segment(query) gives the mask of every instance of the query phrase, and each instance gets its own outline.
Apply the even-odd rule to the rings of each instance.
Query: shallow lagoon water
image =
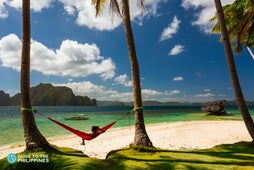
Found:
[[[48,116],[67,125],[79,130],[84,131],[90,131],[91,126],[95,125],[102,126],[121,118],[112,128],[131,126],[135,125],[134,124],[134,117],[133,113],[127,114],[127,112],[132,110],[132,107],[127,106],[123,107],[96,107],[92,106],[72,107],[34,107],[37,111],[35,115],[37,125],[42,134],[47,138],[52,137],[66,135],[70,135],[71,133],[47,119]],[[144,108],[145,124],[168,122],[186,121],[195,120],[242,120],[240,113],[236,107],[230,107],[225,109],[233,115],[229,116],[207,116],[205,112],[200,110],[200,106],[148,106]],[[0,142],[0,146],[17,143],[23,142],[24,141],[22,124],[20,111],[20,107],[0,107],[0,134],[1,138]],[[87,120],[65,120],[65,118],[72,117],[76,116],[84,116],[90,118]],[[254,115],[254,106],[250,110],[251,114]]]

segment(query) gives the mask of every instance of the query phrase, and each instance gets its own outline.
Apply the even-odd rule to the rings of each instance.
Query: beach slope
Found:
[[[230,144],[242,141],[251,141],[251,138],[248,133],[243,121],[185,121],[181,122],[176,122],[153,124],[147,124],[146,126],[147,132],[154,146],[158,148],[172,150],[184,150],[203,149],[210,148],[217,145],[224,144]],[[129,146],[133,142],[134,138],[134,127],[117,128],[114,128],[109,130],[95,139],[90,141],[86,141],[86,145],[80,145],[81,141],[81,138],[74,135],[62,136],[48,139],[50,143],[58,146],[59,147],[67,147],[83,151],[87,156],[97,158],[104,159],[108,153],[112,150],[114,150]],[[0,157],[1,159],[7,156],[8,154],[22,152],[25,148],[24,143],[19,144],[4,146],[0,146]]]

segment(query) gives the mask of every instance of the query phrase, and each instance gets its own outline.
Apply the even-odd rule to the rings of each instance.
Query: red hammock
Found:
[[[100,131],[99,129],[96,134],[92,134],[80,131],[76,129],[74,129],[64,124],[53,119],[49,117],[47,118],[52,121],[62,127],[71,132],[75,134],[83,139],[87,140],[91,140],[95,138],[104,132],[116,123],[118,121],[115,121],[101,128],[100,127]]]

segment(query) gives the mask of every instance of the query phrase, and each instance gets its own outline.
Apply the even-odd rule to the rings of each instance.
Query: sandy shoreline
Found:
[[[228,144],[237,142],[242,141],[251,141],[251,137],[248,133],[243,121],[186,121],[182,122],[175,122],[154,124],[150,124],[146,125],[146,129],[149,136],[155,147],[165,149],[201,149],[210,148],[217,145],[222,144]],[[82,139],[74,135],[62,136],[48,139],[49,142],[60,147],[68,147],[83,151],[87,155],[90,157],[94,157],[102,159],[106,157],[107,153],[113,150],[122,148],[127,146],[133,142],[134,136],[134,127],[127,127],[123,128],[116,128],[110,129],[105,133],[91,141],[86,141],[86,146],[80,145]],[[21,152],[25,149],[24,143],[19,144],[4,146],[0,146],[0,157],[1,159],[5,157],[10,153],[16,153]]]

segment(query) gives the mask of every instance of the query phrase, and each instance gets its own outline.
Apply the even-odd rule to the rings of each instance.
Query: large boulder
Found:
[[[202,107],[201,110],[205,111],[209,113],[209,115],[219,115],[217,116],[225,115],[229,115],[229,113],[225,110],[224,105],[224,103],[227,101],[223,100],[218,100],[212,103],[210,103]]]

